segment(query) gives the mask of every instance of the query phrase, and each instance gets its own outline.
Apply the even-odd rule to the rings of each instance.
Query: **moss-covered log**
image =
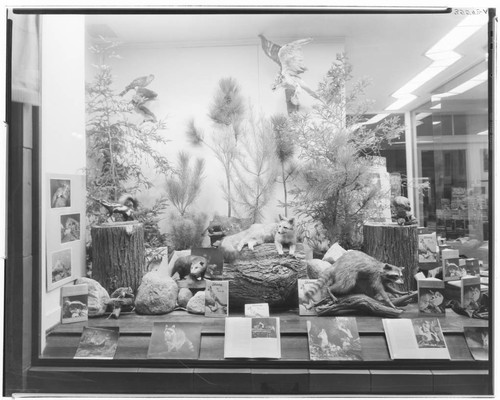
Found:
[[[229,309],[242,308],[245,304],[267,302],[272,309],[286,309],[298,307],[297,279],[306,278],[306,265],[304,259],[304,253],[302,245],[297,245],[295,256],[290,256],[286,251],[284,256],[278,255],[274,244],[263,244],[255,247],[254,251],[244,248],[240,253],[238,258],[232,263],[224,263],[223,280],[229,280]]]

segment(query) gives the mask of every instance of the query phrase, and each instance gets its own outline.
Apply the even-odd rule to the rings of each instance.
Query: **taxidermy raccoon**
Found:
[[[391,283],[402,283],[400,268],[389,264],[383,263],[360,251],[351,250],[345,254],[339,259],[329,268],[322,272],[317,282],[306,292],[306,296],[311,297],[319,291],[327,290],[334,300],[336,295],[359,294],[364,294],[377,300],[381,300],[391,307],[396,308],[388,296],[387,292],[399,295],[404,295],[405,293],[397,290],[390,286]]]

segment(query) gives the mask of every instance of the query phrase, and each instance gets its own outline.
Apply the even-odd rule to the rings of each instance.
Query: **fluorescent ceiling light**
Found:
[[[486,135],[488,134],[488,130],[484,130],[484,131],[479,132],[475,135]]]
[[[374,116],[368,120],[361,124],[364,125],[368,125],[377,123],[391,114],[387,113],[384,113],[386,114],[378,114]]]
[[[467,81],[446,92],[441,94],[437,94],[436,97],[440,98],[449,97],[464,93],[481,84],[487,81],[488,77],[487,71],[484,71],[479,74],[475,76]]]
[[[431,113],[421,112],[423,113],[418,113],[415,118],[418,122],[419,121],[426,118],[431,115],[433,114]]]
[[[394,93],[391,96],[398,99],[385,109],[389,111],[394,111],[399,109],[413,101],[418,97],[412,94],[417,89],[453,64],[461,58],[462,56],[453,50],[478,30],[487,22],[487,18],[482,15],[477,15],[473,16],[468,16],[431,48],[424,55],[433,61],[430,66],[423,70]]]
[[[435,110],[440,110],[441,108],[441,103],[439,103],[431,107],[429,108]]]

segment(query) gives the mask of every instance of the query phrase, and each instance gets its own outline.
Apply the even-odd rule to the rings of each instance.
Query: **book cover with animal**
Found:
[[[313,292],[314,288],[318,283],[318,279],[297,279],[298,289],[298,295],[299,315],[303,316],[306,315],[317,315],[314,305],[317,302],[321,300],[321,292],[319,291]],[[311,296],[307,296],[307,293],[311,293]]]
[[[333,318],[318,318],[307,321],[308,340],[309,348],[310,360],[316,361],[327,360],[362,360],[362,348],[355,317],[335,317]]]
[[[87,321],[88,319],[88,284],[81,284],[79,285],[73,285],[63,286],[61,289],[61,324]]]
[[[475,276],[479,276],[481,273],[479,260],[475,258],[469,258],[467,259],[466,260],[466,269],[467,275]]]
[[[437,249],[438,249],[437,245],[436,232],[431,233],[420,234],[418,237],[419,242],[418,247],[418,256],[420,264],[431,265],[437,263]]]
[[[426,278],[417,280],[418,288],[418,308],[420,313],[427,314],[434,314],[445,315],[445,285],[443,281],[435,278]]]
[[[464,333],[467,345],[472,355],[475,360],[485,361],[489,361],[489,332],[488,327],[464,327]]]
[[[393,284],[402,284],[402,272],[399,267],[386,263],[381,262],[363,252],[355,250],[352,250],[347,252],[336,261],[335,264],[321,272],[317,282],[312,284],[312,288],[306,292],[306,296],[311,298],[319,292],[322,297],[329,295],[334,297],[338,296],[354,294],[363,294],[380,301],[393,308],[397,308],[390,299],[388,293],[390,293],[401,296],[407,294],[394,288]]]
[[[76,359],[113,359],[118,345],[119,333],[119,327],[93,328],[95,327],[84,327],[77,350],[74,357]]]
[[[465,265],[461,264],[461,258],[448,258],[443,260],[443,281],[450,281],[459,280],[463,277],[466,276],[466,272]]]
[[[201,325],[197,323],[179,322],[154,322],[152,333],[147,355],[148,358],[169,359],[197,359],[199,355],[201,336]]]
[[[201,256],[207,260],[207,264],[205,273],[205,277],[210,279],[214,279],[221,278],[223,273],[223,254],[220,249],[214,248],[191,248],[191,256]]]
[[[383,319],[382,321],[390,355],[392,359],[450,359],[448,348],[438,318],[432,317],[425,318],[403,319]]]
[[[461,285],[461,307],[466,310],[472,312],[480,308],[481,289],[480,276],[467,276],[462,278]]]
[[[229,281],[214,281],[206,280],[205,301],[205,317],[224,317],[228,316],[228,312],[229,308],[228,306],[229,300]]]
[[[256,318],[234,317],[225,319],[224,358],[271,358],[276,359],[281,358],[281,348],[280,319],[271,317],[269,318]]]
[[[258,303],[254,304],[245,304],[245,306],[244,313],[245,317],[251,317],[260,318],[269,317],[269,304],[267,303]]]

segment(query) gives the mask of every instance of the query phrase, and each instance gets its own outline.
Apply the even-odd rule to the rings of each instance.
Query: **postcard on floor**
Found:
[[[196,323],[180,322],[154,322],[153,329],[147,355],[148,358],[169,359],[197,359],[199,355],[201,336],[201,325]]]
[[[92,327],[84,327],[76,353],[74,357],[76,359],[113,359],[117,348],[119,335],[119,327],[96,328]]]
[[[355,317],[336,317],[332,318],[316,318],[307,321],[308,341],[309,347],[310,359],[314,361],[325,360],[362,360],[362,353],[361,344]]]

